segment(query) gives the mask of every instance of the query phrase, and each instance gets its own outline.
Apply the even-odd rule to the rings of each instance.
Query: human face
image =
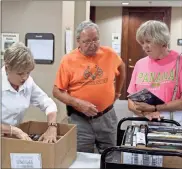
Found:
[[[77,41],[79,45],[81,52],[86,56],[94,56],[96,53],[100,45],[99,36],[97,30],[94,28],[88,28],[84,30],[83,30],[80,35],[80,37]]]
[[[165,56],[165,52],[167,48],[165,45],[157,44],[153,43],[151,39],[147,38],[146,38],[141,42],[140,43],[140,44],[145,52],[148,56],[155,60],[161,59],[161,58],[164,53]]]
[[[25,83],[25,82],[28,78],[30,74],[30,72],[33,70],[22,71],[10,70],[7,68],[6,67],[7,76],[9,81],[12,86],[12,87],[17,88]]]

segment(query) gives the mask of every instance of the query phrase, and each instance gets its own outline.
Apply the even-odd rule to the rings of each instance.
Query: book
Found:
[[[148,90],[147,89],[143,89],[143,90],[137,92],[133,94],[128,95],[127,97],[133,101],[140,102],[144,102],[151,105],[155,105],[164,104],[165,102],[158,97]]]
[[[178,133],[182,133],[182,126],[150,126],[149,124],[148,128],[148,132],[152,132],[150,133],[155,132],[166,132],[174,134]]]

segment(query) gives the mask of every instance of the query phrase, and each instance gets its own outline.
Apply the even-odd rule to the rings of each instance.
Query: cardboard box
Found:
[[[58,136],[61,136],[56,143],[45,143],[38,141],[28,141],[12,138],[2,137],[2,168],[12,168],[16,165],[20,168],[24,167],[34,168],[32,167],[39,168],[68,168],[73,162],[76,158],[77,148],[77,133],[75,125],[67,124],[58,124],[58,131],[57,129]],[[28,134],[41,134],[46,131],[48,126],[46,122],[38,122],[30,121],[21,124],[19,126],[22,130]]]
[[[146,166],[153,166],[166,168],[177,169],[182,169],[182,157],[172,156],[164,156],[140,154],[132,153],[128,153],[122,152],[121,155],[121,163],[126,164],[135,164],[142,165],[146,164]],[[168,149],[170,150],[165,149],[154,148],[149,148],[142,146],[138,146],[136,147],[130,147],[130,148],[147,150],[151,150],[155,151],[155,149],[157,150],[164,151],[169,151],[174,152],[172,151],[177,151],[182,153],[182,151],[178,150],[174,150]]]

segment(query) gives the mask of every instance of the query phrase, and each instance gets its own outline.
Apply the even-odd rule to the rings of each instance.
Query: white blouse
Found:
[[[22,86],[20,86],[19,91],[16,91],[10,84],[7,78],[5,67],[1,68],[2,74],[2,99],[1,103],[2,117],[1,122],[5,124],[13,125],[17,125],[21,123],[24,117],[25,112],[29,107],[31,105],[38,107],[43,111],[47,114],[46,115],[52,112],[57,112],[57,107],[55,103],[52,99],[47,96],[47,94],[36,85],[31,76],[30,76]]]

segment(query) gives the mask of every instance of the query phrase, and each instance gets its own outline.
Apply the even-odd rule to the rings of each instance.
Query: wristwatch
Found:
[[[53,123],[48,123],[48,127],[52,126],[57,127],[58,126],[56,122],[51,122]]]

